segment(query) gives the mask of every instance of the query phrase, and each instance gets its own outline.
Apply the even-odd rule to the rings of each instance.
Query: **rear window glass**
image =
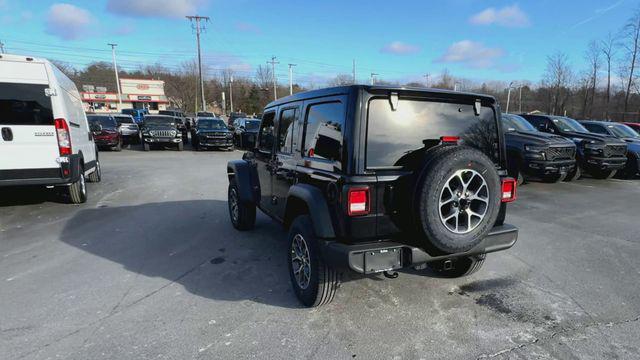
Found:
[[[117,127],[117,123],[116,122],[112,117],[106,116],[99,116],[91,115],[87,117],[88,121],[93,124],[100,125],[104,128],[113,128]]]
[[[428,101],[419,99],[400,99],[396,111],[392,110],[388,98],[371,100],[369,104],[366,157],[366,164],[368,168],[378,168],[401,167],[413,152],[435,145],[442,136],[459,136],[461,144],[477,148],[487,155],[495,162],[499,163],[497,123],[494,110],[490,107],[481,107],[480,116],[476,116],[473,104],[460,104]]]
[[[118,123],[119,124],[127,123],[130,124],[134,123],[133,119],[131,117],[127,116],[116,116],[116,120]]]
[[[49,87],[45,85],[28,84],[0,83],[0,125],[53,125],[54,123],[51,101],[49,97],[45,95],[45,89]]]

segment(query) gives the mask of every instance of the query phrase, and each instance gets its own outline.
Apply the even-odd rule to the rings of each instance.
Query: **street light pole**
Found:
[[[522,84],[520,84],[519,89],[519,113],[522,113]]]
[[[272,56],[271,61],[268,61],[267,63],[272,65],[273,86],[274,88],[274,100],[277,100],[277,81],[275,71],[275,65],[280,63],[276,61],[275,62],[276,58],[275,56]]]
[[[114,69],[116,81],[116,85],[118,96],[118,101],[120,108],[121,111],[122,109],[122,104],[121,89],[119,81],[119,78],[117,66],[115,51],[115,46],[116,48],[117,44],[112,43],[106,44],[110,46],[111,46],[112,52],[112,56]]]
[[[209,21],[209,17],[196,15],[194,16],[187,16],[185,17],[196,24],[192,26],[196,32],[197,47],[198,59],[199,75],[201,92],[201,99],[203,111],[207,111],[204,89],[204,82],[202,74],[202,61],[201,57],[200,34],[204,29],[201,25],[201,20]]]
[[[372,72],[370,75],[370,81],[371,85],[375,85],[375,77],[379,75],[380,74],[374,73]]]
[[[508,94],[506,108],[506,112],[508,115],[509,111],[510,99],[511,91],[514,83],[512,81],[509,85],[508,90]]]
[[[289,81],[290,95],[293,95],[293,74],[292,67],[296,66],[298,64],[290,64],[292,63],[288,64],[289,68]]]

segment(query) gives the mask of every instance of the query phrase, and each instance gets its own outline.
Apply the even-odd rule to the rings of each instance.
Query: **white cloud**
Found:
[[[417,46],[404,43],[399,41],[395,41],[391,43],[384,46],[380,51],[384,53],[388,53],[392,54],[401,55],[413,54],[419,52],[420,48]]]
[[[514,5],[510,6],[507,6],[500,9],[488,8],[477,14],[471,17],[470,22],[476,25],[490,25],[495,24],[507,27],[526,27],[531,24],[527,15],[520,9],[518,5]]]
[[[70,4],[59,3],[51,6],[49,9],[46,19],[46,29],[47,33],[57,36],[65,40],[73,40],[85,36],[90,30],[90,26],[93,22],[93,18],[89,11]]]
[[[493,67],[496,65],[496,61],[504,55],[504,51],[499,48],[490,48],[481,43],[468,40],[453,43],[447,50],[436,62],[449,63],[459,63],[472,68],[480,68],[484,69]]]
[[[172,18],[181,18],[188,15],[195,15],[199,7],[203,4],[204,0],[108,0],[107,5],[107,10],[112,13],[133,17],[149,17]]]

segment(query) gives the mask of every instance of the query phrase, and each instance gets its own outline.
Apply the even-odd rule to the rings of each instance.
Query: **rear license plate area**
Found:
[[[364,272],[368,274],[394,270],[402,268],[401,255],[401,248],[394,248],[392,249],[371,250],[364,253]]]

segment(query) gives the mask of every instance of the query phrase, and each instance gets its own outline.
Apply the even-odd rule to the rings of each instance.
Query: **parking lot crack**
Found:
[[[558,336],[564,336],[571,335],[579,331],[591,328],[610,327],[618,326],[631,323],[638,322],[640,321],[640,315],[637,316],[629,319],[627,319],[616,321],[602,322],[604,321],[587,323],[572,327],[562,328],[547,335],[542,337],[538,337],[528,342],[519,344],[508,348],[503,349],[491,354],[482,354],[476,357],[476,360],[494,358],[519,350],[538,343],[542,343],[553,339]]]

